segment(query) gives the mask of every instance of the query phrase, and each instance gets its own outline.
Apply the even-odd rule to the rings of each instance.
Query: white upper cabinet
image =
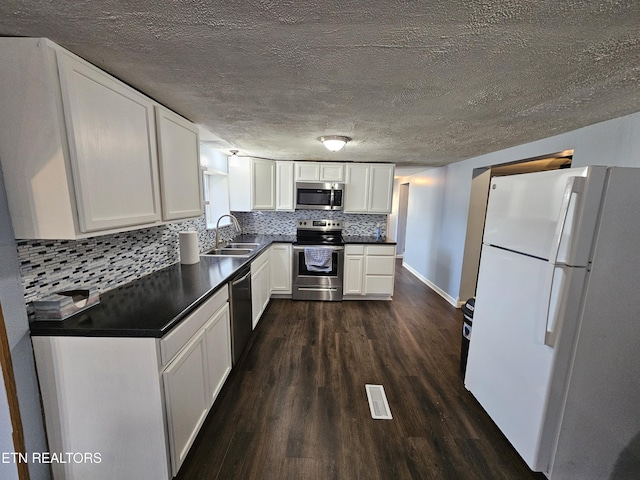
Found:
[[[320,168],[320,176],[319,180],[322,182],[344,182],[344,164],[321,163]]]
[[[276,210],[285,211],[293,211],[295,207],[294,202],[294,163],[286,161],[275,161],[276,169],[276,204],[275,206]]]
[[[392,202],[394,175],[394,164],[375,164],[370,166],[370,187],[368,205],[368,213],[391,213]]]
[[[183,200],[176,201],[175,194],[163,200],[160,180],[154,102],[127,85],[45,39],[17,38],[1,38],[0,43],[0,140],[0,152],[9,206],[16,238],[33,239],[73,239],[155,225],[162,221],[162,203],[168,204],[168,219],[183,207]],[[174,179],[174,189],[182,180]],[[171,168],[176,172],[179,168],[175,163]]]
[[[345,177],[344,170],[344,164],[340,163],[308,162],[295,162],[295,181],[300,182],[344,182]]]
[[[155,111],[156,116],[158,151],[162,200],[162,219],[167,220],[173,220],[200,216],[203,212],[203,200],[199,153],[199,137],[198,128],[192,123],[163,107],[156,106]]]
[[[344,213],[391,213],[394,173],[394,164],[359,164],[347,164]]]
[[[88,232],[154,222],[161,219],[153,103],[148,99],[92,66],[78,60],[61,52],[57,53],[63,104],[68,137],[69,150],[81,231]]]
[[[230,211],[275,210],[276,202],[276,172],[275,161],[248,157],[234,156],[229,157],[229,173]]]
[[[320,163],[316,162],[295,162],[295,181],[300,181],[315,182],[319,181],[320,175]]]
[[[252,209],[257,210],[274,210],[276,201],[275,198],[275,162],[270,160],[260,159],[252,159],[251,166],[252,188]]]
[[[367,213],[368,209],[370,182],[370,169],[369,165],[363,164],[351,164],[347,166],[344,212],[349,213]]]

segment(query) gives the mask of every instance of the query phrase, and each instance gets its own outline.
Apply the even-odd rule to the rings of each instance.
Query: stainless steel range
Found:
[[[343,296],[344,242],[342,238],[342,222],[334,220],[297,220],[297,238],[293,245],[293,282],[292,299],[299,300],[341,301]]]

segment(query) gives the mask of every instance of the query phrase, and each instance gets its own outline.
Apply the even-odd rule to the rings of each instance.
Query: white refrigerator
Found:
[[[640,169],[628,168],[584,167],[492,178],[488,202],[465,384],[533,471],[543,471],[551,480],[640,478],[640,272]]]

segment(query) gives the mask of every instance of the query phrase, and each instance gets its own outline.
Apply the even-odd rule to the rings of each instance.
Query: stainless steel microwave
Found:
[[[344,187],[344,183],[310,183],[296,182],[295,209],[302,209],[343,210]]]

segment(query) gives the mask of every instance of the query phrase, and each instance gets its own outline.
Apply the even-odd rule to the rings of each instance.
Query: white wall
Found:
[[[15,451],[13,443],[12,432],[13,429],[11,421],[5,385],[0,382],[0,453],[3,452],[7,453]],[[0,461],[0,478],[8,480],[18,479],[18,474],[17,465],[13,462],[6,462]],[[2,378],[2,369],[0,366],[0,378]]]
[[[473,169],[541,156],[574,148],[573,166],[599,165],[640,167],[640,112],[556,136],[473,158],[446,166],[432,169],[406,177],[405,181],[410,181],[408,225],[404,265],[412,271],[454,305],[464,300],[459,297],[467,218]]]
[[[47,446],[40,405],[40,398],[25,306],[16,246],[6,198],[4,183],[0,168],[0,302],[2,306],[11,354],[22,423],[25,439],[26,452],[47,452]],[[49,466],[43,463],[29,463],[30,478],[35,479],[50,479]],[[11,433],[3,428],[0,435],[4,436]]]

